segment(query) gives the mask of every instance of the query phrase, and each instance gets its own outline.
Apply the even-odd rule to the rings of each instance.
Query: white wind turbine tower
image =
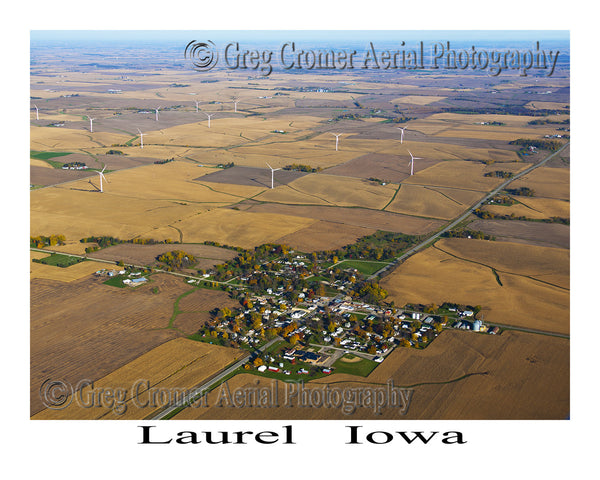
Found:
[[[281,170],[281,168],[274,169],[267,163],[266,162],[267,166],[271,169],[271,189],[275,188],[274,187],[274,171]]]
[[[160,107],[156,108],[155,109],[155,119],[158,123],[159,119],[159,115],[158,113],[160,109]]]
[[[38,108],[35,104],[33,105],[36,110],[36,120],[39,120],[39,112]]]
[[[411,174],[411,177],[414,173],[414,160],[417,159],[423,159],[419,157],[414,157],[411,152],[407,150],[411,157],[411,160],[409,164],[411,168],[410,176]]]
[[[140,129],[138,127],[138,131],[140,135],[141,143],[141,148],[143,148],[143,136],[147,134],[142,133]]]
[[[344,134],[336,134],[332,133],[336,138],[336,151],[338,151],[338,147],[339,137]]]
[[[204,112],[205,114],[208,118],[208,128],[210,128],[210,120],[213,115],[215,114],[213,113],[214,114],[209,114],[205,112]]]
[[[196,108],[196,112],[200,111],[199,110],[199,101],[197,100],[195,100]]]
[[[404,132],[407,127],[407,126],[403,127],[396,127],[401,130],[401,145],[403,142]]]
[[[90,132],[93,133],[93,120],[94,122],[95,118],[88,117],[88,118],[90,122]]]
[[[240,102],[237,100],[233,100],[234,106],[234,112],[237,113],[237,104]]]
[[[106,178],[103,173],[105,170],[106,166],[105,164],[102,170],[103,171],[97,172],[99,174],[100,186],[100,193],[104,192],[103,191],[103,185],[102,180],[105,179],[106,181]],[[107,181],[108,183],[108,180]]]

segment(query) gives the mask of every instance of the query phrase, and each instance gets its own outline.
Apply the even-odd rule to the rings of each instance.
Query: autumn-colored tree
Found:
[[[299,335],[298,334],[294,334],[289,337],[289,343],[292,345],[296,345],[299,339]]]

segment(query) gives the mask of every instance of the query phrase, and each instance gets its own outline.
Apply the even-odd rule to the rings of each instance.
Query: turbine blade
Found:
[[[266,163],[268,167],[272,170],[274,169],[267,163]]]

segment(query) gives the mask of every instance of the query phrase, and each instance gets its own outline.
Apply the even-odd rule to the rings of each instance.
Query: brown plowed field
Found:
[[[75,384],[83,379],[98,379],[158,345],[178,335],[172,330],[166,330],[176,297],[190,288],[182,281],[172,276],[156,274],[151,277],[152,281],[135,289],[123,289],[102,284],[102,279],[92,278],[70,283],[36,279],[31,281],[31,369],[30,373],[31,389],[31,414],[43,409],[38,389],[45,379],[62,379]],[[159,294],[153,294],[151,289],[155,286],[159,288]]]
[[[237,251],[207,245],[193,244],[162,244],[150,245],[118,244],[93,253],[89,255],[94,258],[117,261],[122,260],[126,263],[140,265],[150,265],[156,263],[156,257],[163,253],[175,250],[181,250],[192,255],[199,260],[199,264],[197,268],[208,268],[217,264],[223,263],[237,256]]]
[[[246,211],[255,212],[276,213],[309,218],[379,230],[418,235],[432,231],[442,225],[442,221],[414,217],[405,215],[382,211],[354,208],[315,206],[264,204],[255,204],[247,203]],[[240,205],[240,209],[245,208]]]
[[[470,229],[482,231],[487,234],[495,236],[497,241],[504,241],[520,243],[526,243],[532,245],[547,246],[564,248],[568,249],[570,245],[570,227],[567,225],[525,221],[509,220],[484,220],[478,219],[468,225]]]
[[[30,183],[33,185],[52,185],[94,176],[98,175],[92,171],[76,170],[66,170],[33,166],[30,166]]]

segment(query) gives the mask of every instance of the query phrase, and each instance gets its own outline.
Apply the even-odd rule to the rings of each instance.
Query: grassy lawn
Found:
[[[366,377],[379,365],[376,362],[358,357],[352,354],[346,354],[333,364],[334,373],[346,373],[348,374]],[[343,361],[344,358],[349,359],[360,358],[360,360],[352,363]]]
[[[390,262],[368,261],[348,260],[344,260],[335,267],[337,268],[344,269],[349,268],[353,268],[357,270],[361,273],[365,275],[371,275],[382,268]]]
[[[125,279],[129,277],[125,275],[116,275],[103,282],[104,284],[112,286],[121,288],[125,288],[126,286],[123,282],[124,278]]]
[[[85,260],[82,258],[65,255],[53,253],[50,256],[37,260],[39,263],[65,268],[78,263],[79,263]]]

